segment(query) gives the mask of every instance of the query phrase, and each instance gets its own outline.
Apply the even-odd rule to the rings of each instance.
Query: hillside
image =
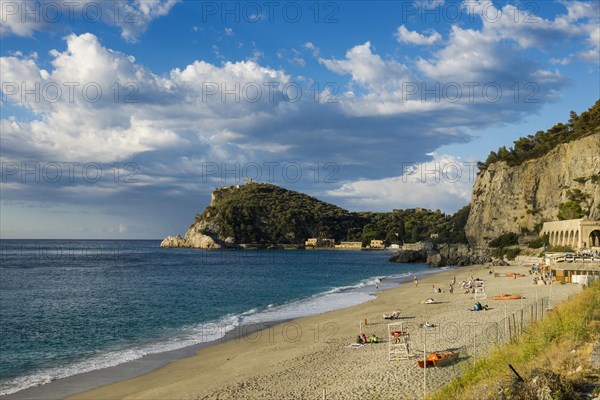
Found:
[[[571,111],[570,121],[515,141],[512,148],[503,147],[496,152],[491,152],[487,160],[479,165],[480,169],[474,186],[471,203],[451,216],[441,212],[417,208],[383,213],[367,212],[351,212],[313,197],[269,184],[253,183],[244,185],[218,188],[213,192],[211,204],[202,213],[197,215],[184,237],[167,237],[160,246],[169,247],[218,248],[244,244],[269,245],[301,245],[309,237],[333,238],[337,241],[361,241],[367,245],[371,239],[383,239],[387,245],[394,243],[411,243],[426,240],[438,243],[469,243],[472,249],[486,247],[490,241],[505,233],[538,234],[543,222],[561,219],[588,218],[600,221],[600,101],[579,116]]]
[[[565,219],[585,218],[600,221],[600,128],[596,128],[595,133],[558,145],[540,157],[524,161],[517,165],[511,165],[506,161],[497,161],[490,164],[478,174],[472,194],[471,209],[465,231],[471,247],[480,247],[487,246],[488,242],[505,233],[526,233],[537,234],[544,222]]]
[[[546,131],[539,131],[534,135],[530,135],[521,138],[514,142],[513,147],[508,149],[504,145],[496,151],[491,151],[485,162],[478,163],[479,170],[482,171],[487,169],[491,164],[502,161],[506,162],[510,166],[522,165],[525,161],[542,157],[561,144],[568,143],[588,136],[597,133],[600,128],[600,99],[589,109],[578,116],[574,111],[570,111],[570,118],[566,124],[558,123]]]
[[[211,204],[201,214],[197,214],[184,237],[167,237],[161,246],[172,247],[218,248],[243,244],[254,244],[265,245],[278,244],[301,245],[309,237],[333,238],[337,241],[361,241],[366,244],[372,239],[385,240],[387,244],[429,240],[432,234],[437,234],[436,242],[466,242],[464,227],[468,214],[468,206],[462,209],[452,216],[436,211],[421,209],[397,210],[386,213],[362,212],[351,212],[308,195],[269,184],[250,183],[245,185],[219,188],[213,192]]]

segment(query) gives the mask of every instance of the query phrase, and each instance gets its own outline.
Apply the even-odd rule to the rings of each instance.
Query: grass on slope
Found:
[[[518,400],[541,399],[548,400],[590,398],[581,394],[592,392],[600,396],[599,378],[600,371],[585,367],[593,344],[600,336],[600,279],[587,289],[558,306],[549,314],[548,318],[533,325],[518,342],[508,344],[495,350],[468,369],[460,376],[431,396],[430,400],[463,399],[487,399]],[[525,381],[521,383],[510,370],[508,364],[513,365]]]

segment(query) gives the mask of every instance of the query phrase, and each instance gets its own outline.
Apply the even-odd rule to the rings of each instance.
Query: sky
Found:
[[[600,1],[458,1],[442,0],[295,2],[272,1],[242,2],[157,0],[105,1],[0,1],[0,86],[1,238],[90,239],[156,239],[185,232],[194,217],[210,203],[210,194],[216,187],[243,184],[247,178],[303,192],[353,211],[377,211],[421,207],[452,213],[469,203],[476,174],[476,162],[486,158],[490,151],[568,119],[569,111],[584,112],[600,97]]]

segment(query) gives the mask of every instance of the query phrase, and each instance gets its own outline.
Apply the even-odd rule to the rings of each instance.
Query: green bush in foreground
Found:
[[[552,399],[577,399],[576,392],[584,387],[580,375],[568,375],[559,367],[539,369],[538,367],[551,365],[548,360],[549,349],[554,349],[549,357],[558,359],[571,353],[572,348],[579,344],[596,340],[600,335],[597,328],[599,315],[595,310],[600,309],[600,281],[596,281],[590,288],[561,304],[544,320],[534,324],[518,342],[505,345],[492,351],[488,356],[478,361],[474,366],[467,368],[463,375],[457,378],[430,397],[430,400],[478,399],[501,399],[524,400],[543,398]],[[513,365],[524,376],[525,382],[518,383],[514,380],[507,364]]]

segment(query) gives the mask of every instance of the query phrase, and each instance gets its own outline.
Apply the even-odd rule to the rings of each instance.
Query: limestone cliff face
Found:
[[[179,248],[214,249],[231,248],[236,247],[234,240],[228,237],[223,240],[220,237],[221,229],[219,225],[211,218],[211,214],[207,211],[205,219],[196,220],[187,231],[184,237],[178,236],[168,236],[161,242],[160,247],[167,248]],[[211,202],[212,206],[222,198],[227,189],[225,188],[219,188],[212,193]]]
[[[589,212],[588,219],[600,220],[600,185],[597,178],[592,181],[591,177],[600,175],[600,132],[578,140],[560,145],[542,157],[527,161],[517,166],[510,166],[504,162],[493,163],[478,175],[473,190],[470,213],[465,229],[467,237],[472,248],[486,246],[488,242],[503,233],[512,232],[534,231],[535,227],[540,223],[557,219],[559,204],[569,201],[567,190],[579,189],[589,197],[581,204],[584,211]]]

